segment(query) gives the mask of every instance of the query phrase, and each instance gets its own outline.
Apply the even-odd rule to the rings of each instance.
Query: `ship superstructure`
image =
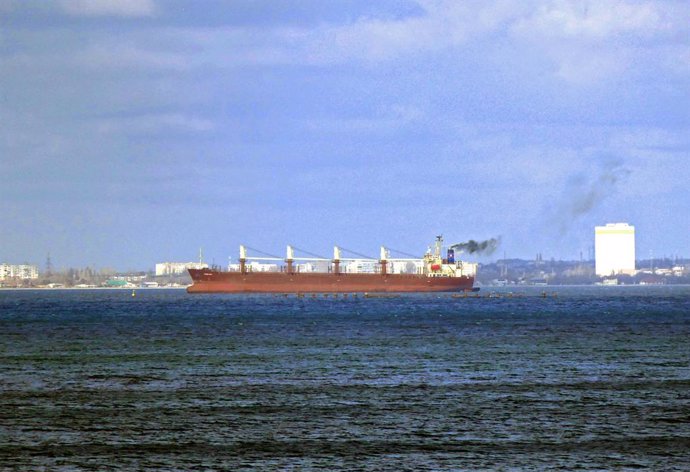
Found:
[[[295,257],[293,246],[288,246],[285,259],[270,257],[248,257],[246,246],[240,246],[239,264],[226,270],[216,268],[188,269],[194,283],[186,290],[190,293],[332,293],[465,291],[472,290],[477,267],[475,263],[456,261],[454,249],[448,249],[444,258],[442,237],[438,236],[433,248],[429,248],[422,258],[391,258],[388,248],[381,247],[379,259],[363,258],[342,258],[340,246],[334,247],[333,259],[313,257]],[[305,261],[327,265],[327,270],[320,272],[303,272],[296,261]],[[374,272],[365,273],[351,272],[346,269],[354,262],[367,263],[375,268]],[[267,270],[254,270],[257,261],[285,261],[285,266],[276,265]],[[400,263],[405,263],[405,270],[400,271]]]

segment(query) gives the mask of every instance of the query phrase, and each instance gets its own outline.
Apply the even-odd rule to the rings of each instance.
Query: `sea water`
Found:
[[[504,288],[455,298],[448,294],[419,294],[388,298],[252,295],[189,295],[179,290],[97,290],[0,290],[0,470],[491,470],[559,469],[568,470],[689,470],[690,461],[690,287],[574,287]]]

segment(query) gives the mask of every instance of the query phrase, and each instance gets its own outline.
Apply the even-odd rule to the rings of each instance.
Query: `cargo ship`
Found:
[[[187,293],[315,293],[444,292],[472,291],[477,267],[475,263],[456,261],[454,250],[450,247],[443,258],[443,240],[440,236],[436,238],[434,250],[430,247],[422,258],[403,259],[390,257],[390,251],[381,246],[380,259],[360,258],[341,258],[341,247],[334,247],[334,259],[295,257],[293,247],[287,246],[287,257],[283,259],[271,257],[247,257],[246,246],[240,246],[239,264],[224,270],[218,268],[188,269],[193,282],[187,289]],[[322,263],[328,270],[319,272],[303,270],[303,266],[294,263],[299,260]],[[268,269],[255,270],[260,266],[256,261],[285,261],[283,266],[273,265]],[[370,271],[365,274],[351,270],[353,266],[369,265]]]

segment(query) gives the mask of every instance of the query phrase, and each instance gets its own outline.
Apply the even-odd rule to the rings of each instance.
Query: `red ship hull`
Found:
[[[469,276],[453,277],[430,277],[422,275],[394,274],[365,274],[303,273],[267,272],[226,272],[208,269],[188,269],[194,283],[186,289],[190,293],[344,293],[367,292],[449,292],[473,290],[474,277]]]

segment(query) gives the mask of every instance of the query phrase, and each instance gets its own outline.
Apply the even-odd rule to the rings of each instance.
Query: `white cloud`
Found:
[[[393,19],[370,17],[361,17],[348,24],[322,24],[306,28],[279,26],[272,28],[246,26],[179,30],[178,34],[203,48],[207,57],[218,57],[221,63],[232,65],[255,64],[300,64],[327,65],[351,62],[379,63],[417,55],[446,50],[495,32],[505,30],[512,17],[525,9],[522,5],[506,1],[483,2],[424,1],[420,5],[423,9],[423,14]]]
[[[189,68],[190,62],[184,53],[167,50],[155,50],[133,41],[105,41],[99,44],[90,45],[82,50],[74,54],[72,61],[82,66],[92,68],[104,68],[127,69],[132,68],[184,70]]]
[[[609,78],[620,77],[632,62],[627,51],[623,50],[615,52],[604,49],[592,52],[589,48],[573,47],[562,47],[556,50],[552,49],[547,52],[556,63],[556,76],[561,79],[572,84],[585,85],[593,84]]]
[[[59,0],[60,7],[68,14],[78,16],[118,16],[129,17],[150,16],[154,14],[157,9],[153,0]]]
[[[605,39],[615,35],[625,34],[644,35],[653,35],[671,27],[658,5],[650,2],[632,2],[624,0],[575,2],[564,0],[558,0],[543,4],[530,15],[517,21],[514,25],[514,31],[522,34],[553,37],[565,37],[581,39]]]
[[[510,28],[510,33],[514,39],[552,63],[555,75],[566,82],[576,85],[591,85],[607,80],[616,80],[631,75],[647,66],[651,69],[664,68],[678,73],[682,70],[666,62],[668,44],[684,40],[680,39],[689,32],[690,8],[671,2],[644,2],[621,0],[575,2],[566,0],[556,0],[541,4],[528,15],[517,19]]]
[[[522,8],[519,4],[504,1],[488,2],[421,1],[420,5],[424,10],[424,14],[395,20],[363,17],[351,24],[321,28],[310,38],[312,42],[309,57],[327,62],[352,59],[377,62],[391,60],[409,55],[439,51],[461,45],[467,42],[501,30]]]
[[[223,66],[293,64],[328,65],[352,63],[374,65],[413,60],[427,61],[434,54],[446,54],[452,64],[470,60],[489,63],[498,68],[510,68],[514,62],[506,58],[525,58],[536,74],[549,69],[553,77],[572,86],[583,87],[622,80],[650,70],[666,70],[674,74],[686,75],[686,38],[690,28],[690,6],[669,2],[619,0],[578,2],[566,0],[519,2],[499,0],[487,2],[435,0],[419,0],[422,14],[398,18],[361,17],[348,24],[326,24],[305,28],[280,26],[269,29],[248,26],[181,30],[179,36],[203,51],[190,60]]]
[[[100,121],[98,125],[98,130],[103,133],[110,134],[110,133],[139,134],[146,134],[175,131],[180,132],[185,132],[198,133],[211,131],[215,128],[215,124],[210,120],[178,113],[169,113],[167,114],[151,114],[132,117],[105,119]]]
[[[428,120],[423,109],[415,105],[403,104],[394,104],[389,107],[383,107],[375,115],[356,118],[347,118],[343,117],[332,119],[311,119],[304,122],[305,129],[313,132],[335,134],[341,134],[356,133],[361,135],[370,134],[389,134],[410,125],[415,126]]]

